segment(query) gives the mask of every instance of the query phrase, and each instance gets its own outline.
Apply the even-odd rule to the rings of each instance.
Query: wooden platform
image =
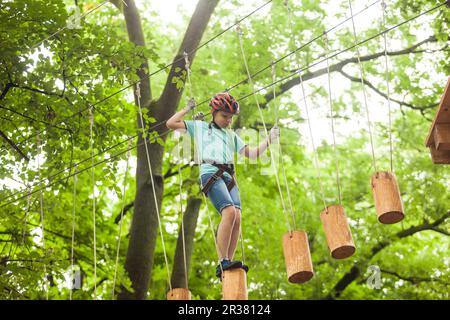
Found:
[[[449,77],[436,114],[426,140],[426,146],[430,148],[431,155],[433,163],[438,164],[450,164],[450,77]]]

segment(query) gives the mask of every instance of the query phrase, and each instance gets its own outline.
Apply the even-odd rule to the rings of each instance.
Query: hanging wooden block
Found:
[[[191,300],[191,292],[186,288],[174,288],[168,292],[166,296],[167,298],[167,300]]]
[[[345,213],[344,207],[340,205],[330,205],[321,212],[320,216],[330,252],[332,257],[336,259],[344,259],[354,254],[356,248],[353,241],[351,231],[349,227]]]
[[[241,268],[234,268],[236,269],[225,270],[222,274],[222,286],[223,300],[248,300],[246,272]]]
[[[289,232],[283,235],[283,250],[288,278],[288,281],[292,283],[304,283],[311,279],[314,275],[307,235],[305,231],[300,230]]]
[[[379,221],[384,224],[394,224],[404,219],[403,206],[397,182],[394,174],[390,172],[376,172],[372,177],[371,182],[377,216]]]
[[[433,163],[438,164],[450,164],[450,76],[449,78],[434,119],[427,137],[426,146],[430,148],[431,155]]]

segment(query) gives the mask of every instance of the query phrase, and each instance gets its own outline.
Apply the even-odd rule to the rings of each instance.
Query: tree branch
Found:
[[[0,136],[11,146],[19,153],[22,158],[23,158],[28,162],[30,160],[16,144],[6,136],[7,135],[0,130]]]
[[[52,125],[51,123],[44,121],[36,119],[21,113],[9,108],[2,106],[0,106],[1,109],[7,110],[13,113],[25,118],[33,121],[36,122],[42,123],[48,126],[54,127],[54,128],[67,131],[71,133],[72,133],[72,130],[67,128],[63,128],[58,126]],[[11,119],[10,121],[12,121]]]
[[[132,202],[128,204],[125,207],[124,205],[123,213],[119,212],[119,213],[116,217],[114,221],[116,225],[117,224],[120,222],[122,216],[126,216],[125,215],[134,205],[134,201],[132,201]]]
[[[28,90],[34,92],[39,93],[50,96],[55,96],[60,98],[64,98],[64,95],[62,94],[52,92],[48,92],[43,90],[27,86],[21,86],[17,84],[11,84],[11,87]]]
[[[448,236],[450,236],[450,233],[449,232],[442,229],[436,227],[432,227],[431,230],[442,234]]]
[[[177,170],[173,171],[171,170],[176,167],[174,165],[172,168],[171,166],[165,174],[164,174],[163,178],[166,179],[175,175],[178,174],[178,168],[177,166]],[[186,169],[186,168],[190,167],[190,164],[186,164],[182,166],[181,165],[180,171]]]
[[[437,282],[441,282],[443,281],[439,279],[429,278],[417,277],[413,276],[409,277],[403,276],[394,271],[384,270],[386,269],[380,269],[380,272],[394,276],[402,280],[410,282],[414,284],[416,284],[420,282],[431,282],[435,281]]]
[[[434,35],[408,48],[397,51],[387,52],[387,56],[395,56],[408,54],[413,53],[415,49],[426,43],[438,41]],[[276,97],[286,92],[294,87],[300,83],[300,76],[289,79],[290,80],[280,85],[279,89],[277,90]],[[330,73],[342,70],[343,67],[351,63],[358,63],[358,57],[354,57],[352,58],[346,59],[329,67]],[[302,75],[302,80],[307,81],[328,73],[326,67],[313,72],[307,72]],[[384,51],[360,57],[360,62],[370,61],[376,59],[385,55]],[[273,98],[273,94],[268,92],[265,96],[265,103],[260,106],[265,107]]]
[[[340,70],[336,70],[340,73],[345,77],[352,81],[352,82],[361,83],[361,81],[367,86],[373,90],[378,94],[386,99],[388,99],[388,98],[392,101],[399,104],[399,105],[407,107],[415,110],[419,110],[422,112],[427,109],[431,109],[434,108],[440,104],[436,103],[429,105],[419,107],[403,101],[401,101],[391,97],[388,97],[388,95],[382,92],[378,89],[370,82],[366,79],[361,80],[361,78],[355,77],[348,74],[341,69]]]
[[[4,99],[9,90],[13,87],[12,84],[13,83],[7,83],[5,86],[5,87],[0,95],[0,101]]]
[[[124,205],[123,214],[119,213],[116,217],[115,216],[114,223],[117,224],[120,222],[121,218],[121,216],[125,216],[128,211],[132,208],[134,207],[134,201],[133,201],[125,206]],[[172,168],[168,168],[170,169],[164,174],[163,178],[165,179],[175,175],[178,174],[178,170],[174,171],[172,171]],[[180,169],[182,170],[189,167],[191,166],[188,164],[184,164]]]

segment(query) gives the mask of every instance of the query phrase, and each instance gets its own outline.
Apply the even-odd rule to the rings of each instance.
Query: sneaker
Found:
[[[242,268],[242,262],[237,260],[232,261],[224,259],[221,263],[217,265],[216,270],[216,276],[219,278],[221,278],[222,270],[225,270],[237,268]]]
[[[248,273],[249,267],[247,265],[243,264],[242,267],[243,270],[247,273]]]

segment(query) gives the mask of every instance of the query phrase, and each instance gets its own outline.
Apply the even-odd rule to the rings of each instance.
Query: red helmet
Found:
[[[234,114],[238,114],[240,109],[239,110],[239,105],[238,103],[233,96],[232,96],[227,92],[223,92],[215,95],[211,100],[209,104],[211,107],[211,112],[213,112],[213,114],[218,111],[223,111],[228,112]]]

